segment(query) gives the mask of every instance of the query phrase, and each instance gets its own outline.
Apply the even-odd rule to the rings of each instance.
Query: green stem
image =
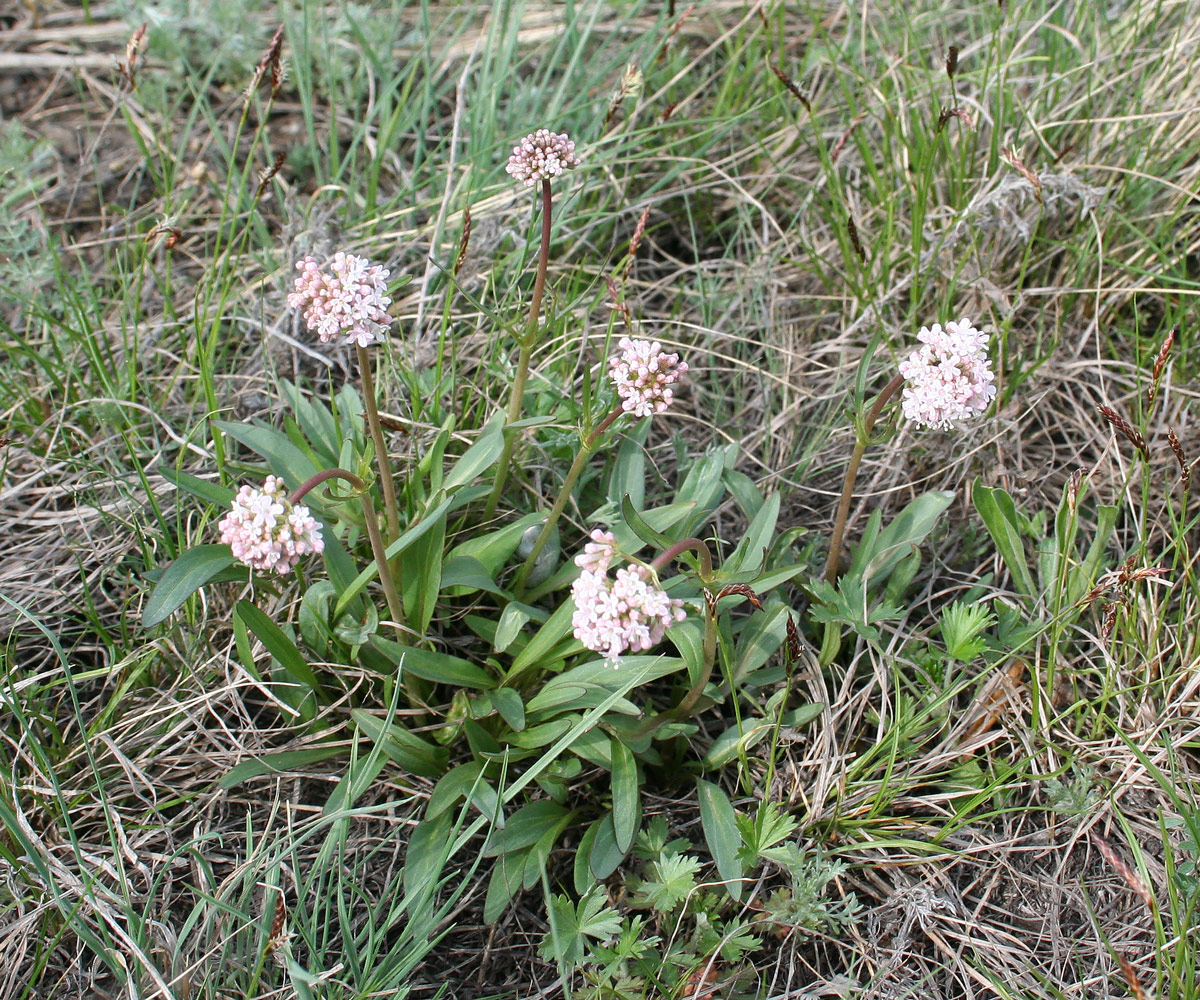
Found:
[[[388,542],[394,541],[399,536],[399,517],[394,482],[378,411],[370,357],[365,347],[356,342],[356,352],[361,376],[368,425],[375,449],[388,527]]]
[[[533,348],[537,338],[541,308],[547,276],[550,246],[552,197],[549,179],[542,179],[542,217],[540,249],[529,314],[524,335],[519,340],[520,347],[517,366],[506,415],[509,426],[520,419]],[[510,429],[506,434],[503,450],[500,458],[495,481],[484,511],[485,519],[493,516],[506,481],[516,442],[515,435]]]
[[[718,631],[715,604],[709,604],[706,613],[706,624],[703,668],[695,683],[691,686],[677,705],[648,719],[634,731],[634,739],[650,735],[669,722],[681,721],[690,717],[701,698],[711,678],[715,664]]]
[[[366,527],[381,583],[392,619],[398,625],[404,625],[403,609],[396,590],[386,555],[386,547],[379,526],[374,507],[364,481],[355,474],[339,468],[323,470],[313,476],[294,491],[289,499],[292,504],[298,503],[308,492],[325,481],[336,478],[344,480],[359,492]],[[400,635],[406,635],[401,628]]]
[[[870,442],[871,433],[885,405],[903,385],[904,377],[898,373],[877,396],[866,418],[847,467],[832,534],[824,575],[824,579],[832,585],[838,577],[838,563],[855,483],[863,455]]]
[[[624,411],[621,406],[617,406],[596,428],[585,440],[582,447],[576,454],[570,467],[558,496],[533,546],[514,580],[513,590],[519,599],[523,595],[525,582],[531,569],[547,543],[569,499],[574,486],[592,454],[600,437]]]

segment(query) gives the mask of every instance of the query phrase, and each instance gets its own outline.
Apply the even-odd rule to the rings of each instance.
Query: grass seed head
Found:
[[[1149,459],[1149,452],[1147,443],[1144,437],[1125,417],[1109,406],[1101,405],[1098,409],[1113,428],[1125,436],[1145,457]]]
[[[1147,405],[1152,405],[1156,397],[1160,384],[1161,378],[1169,357],[1175,339],[1176,331],[1172,329],[1165,338],[1153,365],[1151,383],[1147,390]]]

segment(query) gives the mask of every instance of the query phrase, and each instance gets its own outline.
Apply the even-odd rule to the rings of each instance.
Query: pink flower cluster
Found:
[[[898,366],[907,383],[903,391],[903,410],[905,417],[917,424],[937,428],[949,428],[954,422],[983,413],[997,393],[986,350],[990,337],[973,326],[968,318],[946,323],[946,329],[935,323],[932,328],[923,327],[917,335],[923,345]]]
[[[527,186],[532,186],[538,181],[561,175],[565,170],[576,167],[581,161],[574,153],[575,143],[565,134],[556,134],[543,128],[527,136],[514,148],[506,167],[506,172]]]
[[[648,650],[662,639],[667,629],[686,617],[682,601],[670,598],[652,580],[651,570],[643,566],[617,569],[614,580],[608,577],[608,570],[616,554],[616,541],[613,534],[596,529],[591,536],[592,540],[575,562],[584,569],[572,586],[572,595],[576,608],[572,621],[575,637],[588,649],[605,654],[613,662],[625,651],[639,652]]]
[[[232,508],[219,523],[221,543],[229,544],[235,557],[254,569],[285,574],[293,569],[302,555],[321,552],[324,547],[320,526],[304,505],[291,505],[282,481],[270,474],[266,479],[261,490],[243,484],[232,503]]]
[[[393,300],[387,295],[386,281],[390,271],[361,257],[339,251],[335,254],[330,267],[332,274],[321,271],[313,257],[307,256],[295,265],[300,275],[295,279],[294,290],[288,297],[289,306],[302,310],[307,327],[317,333],[323,344],[344,337],[345,344],[356,343],[364,347],[383,339],[387,326],[393,321],[386,311]]]
[[[624,337],[617,343],[622,352],[610,359],[610,375],[621,399],[623,409],[639,417],[664,412],[673,399],[672,385],[679,382],[688,369],[687,364],[679,361],[679,355],[664,352],[661,343]]]

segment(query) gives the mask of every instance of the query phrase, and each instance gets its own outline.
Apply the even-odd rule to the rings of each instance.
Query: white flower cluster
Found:
[[[900,374],[906,379],[902,404],[905,417],[918,424],[935,428],[949,428],[954,422],[983,413],[996,395],[987,349],[989,337],[973,326],[968,318],[946,323],[945,329],[936,323],[930,328],[923,327],[917,335],[922,346],[899,365]]]
[[[289,306],[302,310],[307,327],[318,335],[323,344],[343,337],[346,344],[356,343],[364,347],[382,340],[392,320],[387,311],[393,300],[387,295],[386,281],[390,271],[364,258],[338,251],[330,264],[331,274],[322,272],[313,257],[307,256],[295,266],[300,273],[288,298]]]
[[[687,364],[679,360],[679,355],[665,352],[659,342],[623,337],[618,343],[621,352],[610,359],[610,376],[622,401],[622,408],[636,417],[646,416],[665,411],[673,400],[674,390],[670,387],[681,381],[688,368]]]
[[[532,186],[540,180],[549,179],[577,166],[581,161],[575,154],[575,143],[565,134],[556,134],[544,128],[525,137],[514,147],[505,171],[525,185]]]
[[[651,571],[643,565],[617,569],[614,578],[608,577],[608,570],[616,554],[616,540],[612,534],[598,529],[591,533],[591,540],[575,561],[584,570],[572,586],[572,595],[576,608],[572,621],[575,636],[587,648],[602,653],[612,662],[625,651],[640,652],[650,649],[662,639],[667,629],[687,617],[682,601],[670,598],[653,580]]]
[[[271,474],[266,479],[261,490],[243,485],[233,500],[231,509],[219,523],[221,542],[230,545],[233,555],[252,568],[284,575],[294,568],[302,555],[321,552],[324,546],[320,526],[305,505],[293,505],[289,502],[283,482]]]

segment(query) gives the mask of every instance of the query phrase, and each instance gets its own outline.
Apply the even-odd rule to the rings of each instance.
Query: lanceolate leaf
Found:
[[[235,605],[235,613],[259,639],[267,649],[291,676],[310,690],[321,701],[327,701],[328,697],[320,681],[294,643],[263,611],[248,601],[242,600]]]
[[[976,479],[972,487],[972,500],[1008,569],[1018,589],[1031,601],[1037,599],[1038,591],[1031,575],[1021,538],[1020,525],[1020,516],[1010,495],[1001,488],[990,488],[983,486],[980,480]]]
[[[224,544],[194,545],[168,566],[149,597],[143,612],[143,625],[148,628],[162,622],[200,588],[219,573],[232,565],[235,561],[229,546]]]
[[[445,771],[449,758],[449,750],[436,746],[409,732],[398,725],[390,724],[363,710],[357,709],[350,713],[361,730],[380,747],[381,751],[393,761],[412,773],[425,777],[438,777]]]
[[[612,762],[612,785],[614,833],[617,849],[623,854],[627,853],[640,826],[641,810],[636,760],[630,749],[618,739],[611,740]]]
[[[741,899],[743,870],[738,854],[741,839],[732,805],[723,790],[714,783],[701,779],[697,781],[702,826],[708,845],[721,876],[731,897],[736,900]]]

